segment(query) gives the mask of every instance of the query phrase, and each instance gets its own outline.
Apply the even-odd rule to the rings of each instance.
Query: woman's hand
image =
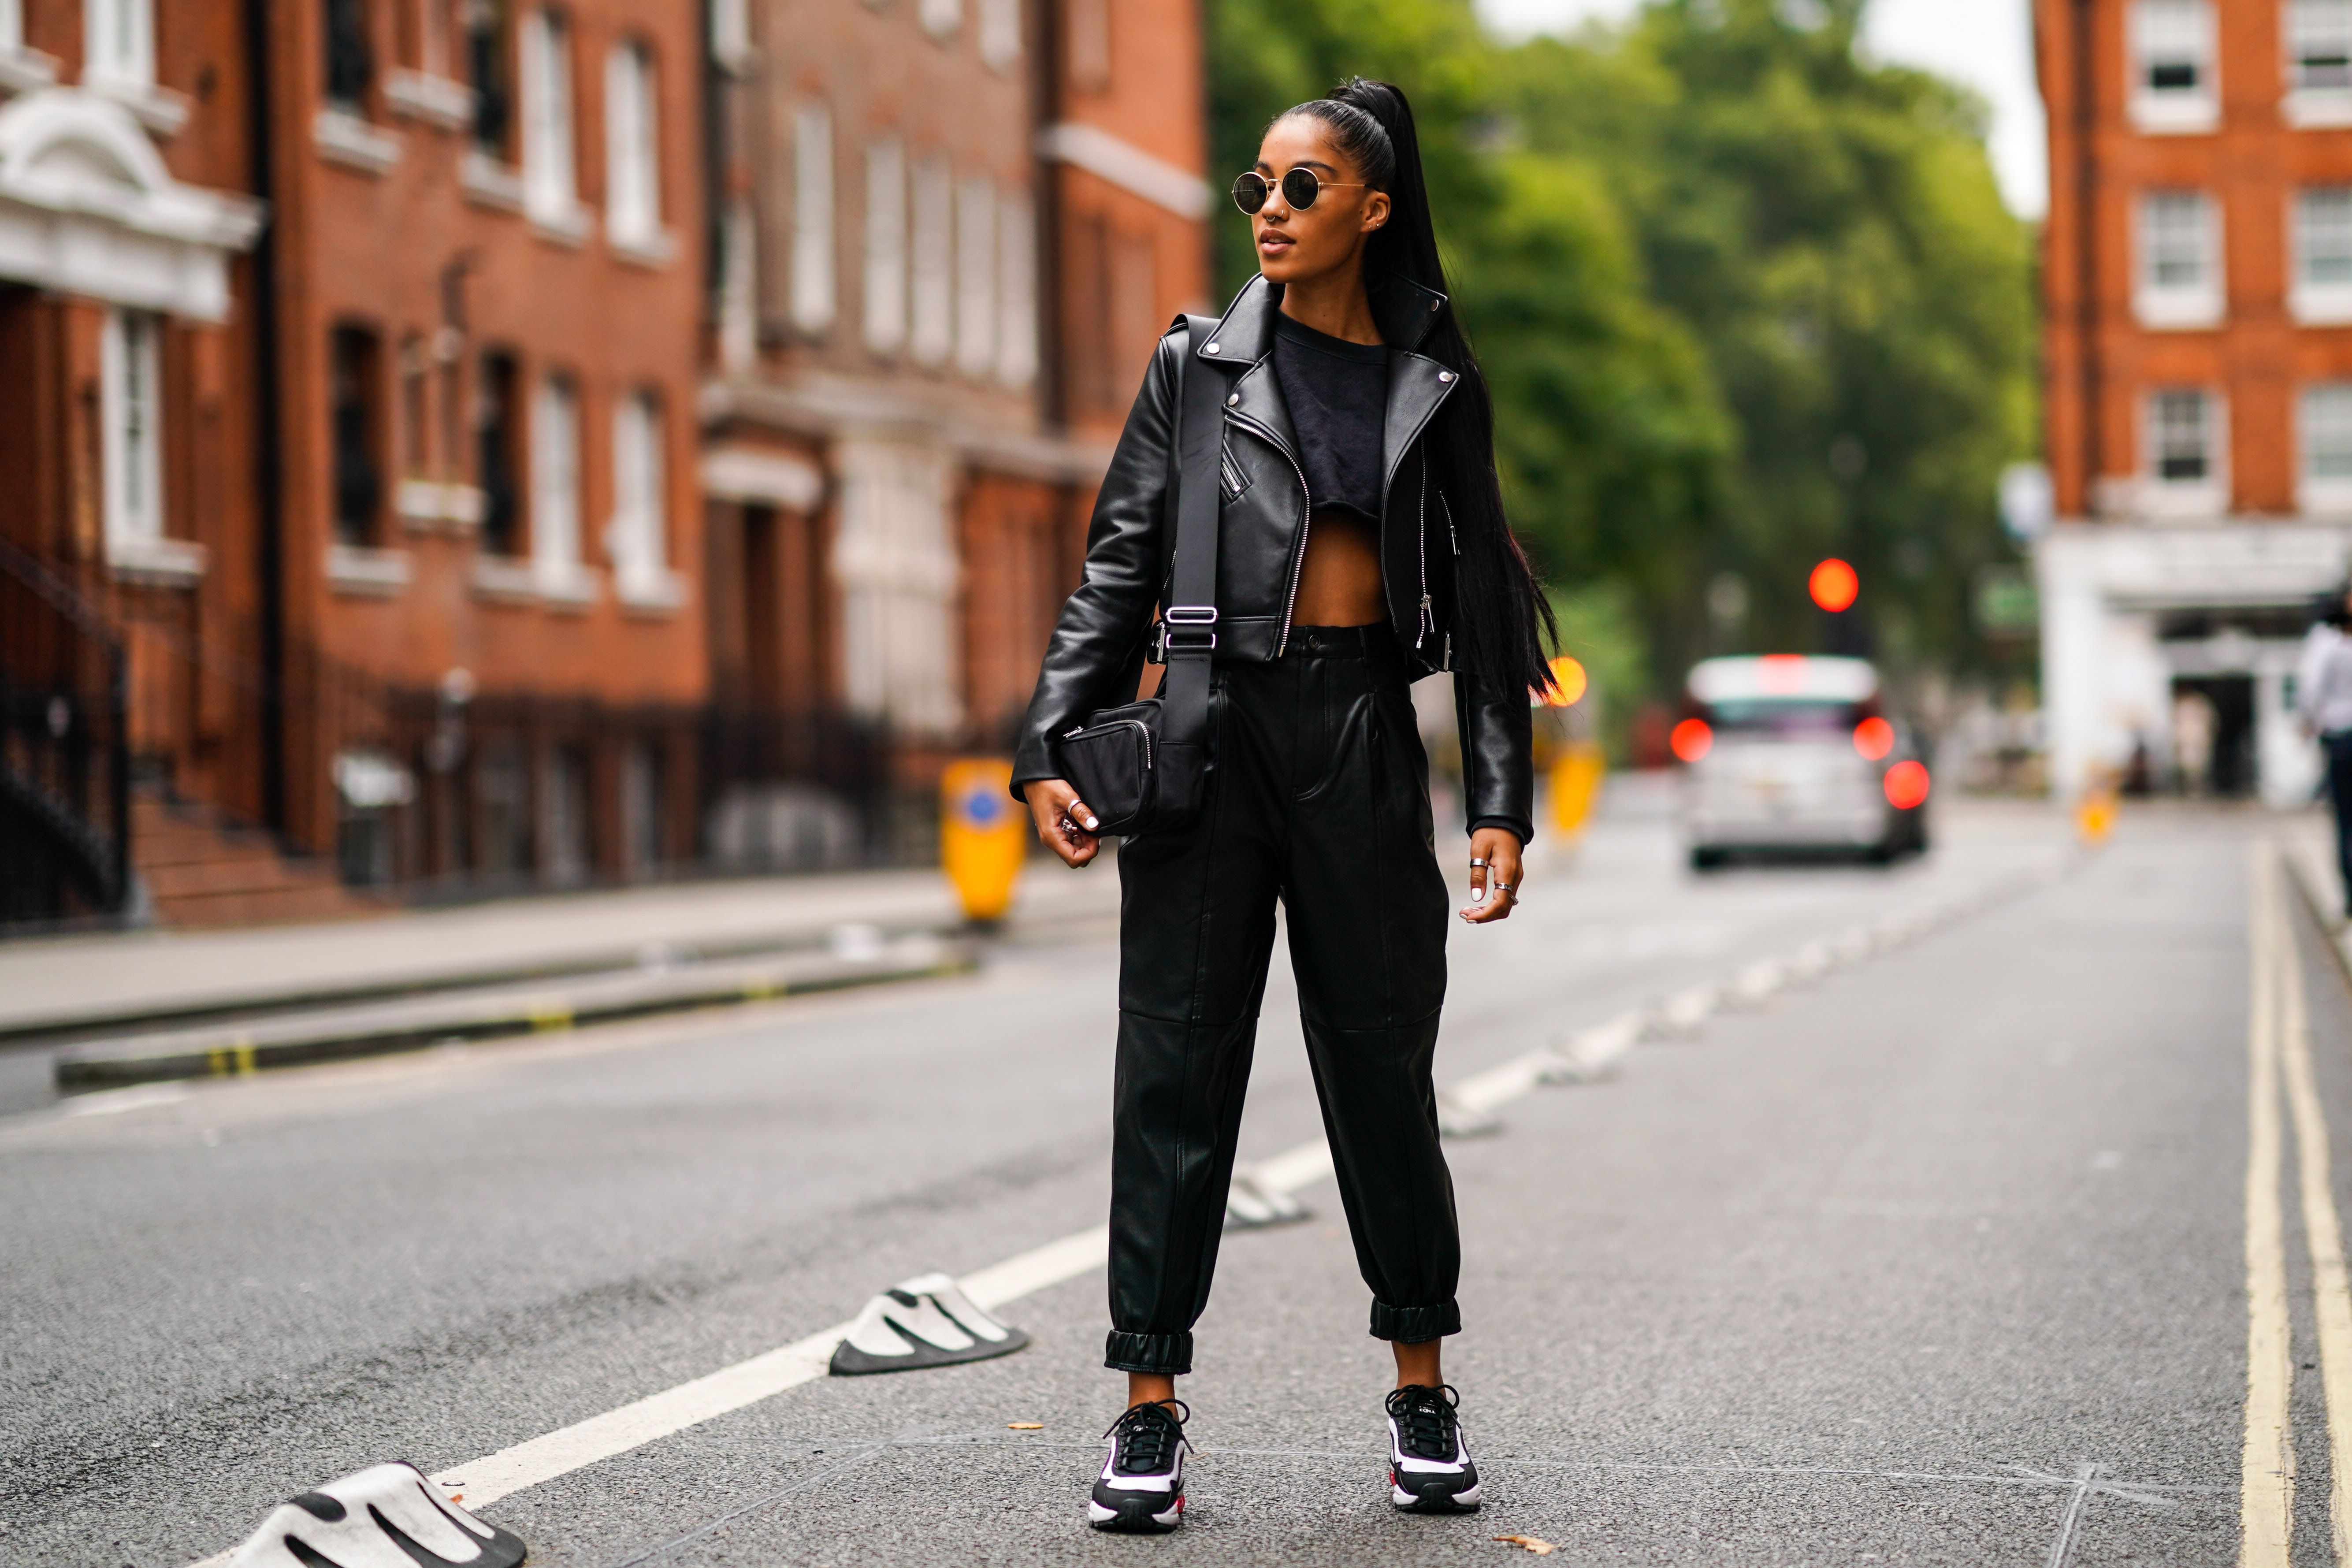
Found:
[[[1471,835],[1471,903],[1459,912],[1466,923],[1486,923],[1509,918],[1524,879],[1520,839],[1507,830],[1486,826]]]
[[[1034,780],[1023,786],[1039,838],[1070,868],[1080,868],[1095,858],[1099,850],[1098,818],[1077,796],[1072,786],[1065,779]]]

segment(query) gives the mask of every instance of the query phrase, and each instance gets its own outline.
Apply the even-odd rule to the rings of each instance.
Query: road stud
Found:
[[[378,1568],[394,1563],[425,1568],[516,1568],[528,1552],[521,1539],[485,1522],[445,1497],[418,1469],[405,1463],[385,1463],[338,1479],[279,1505],[229,1560],[229,1568]]]
[[[1012,1353],[1031,1342],[1026,1331],[1003,1324],[972,1303],[946,1273],[931,1273],[908,1279],[870,1300],[832,1356],[829,1371],[835,1375],[856,1375],[958,1364]]]

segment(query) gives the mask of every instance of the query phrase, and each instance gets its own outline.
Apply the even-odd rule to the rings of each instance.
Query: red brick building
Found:
[[[2316,763],[2287,711],[2294,653],[2313,596],[2344,583],[2352,512],[2352,5],[2343,0],[2036,0],[2039,69],[2050,122],[2052,202],[2045,243],[2047,442],[2060,521],[2038,547],[2043,619],[2043,677],[2054,784],[2070,795],[2099,771],[2128,767],[2136,752],[2160,775],[2173,761],[2176,704],[2194,698],[2216,711],[2215,781],[2284,804],[2307,796]]]

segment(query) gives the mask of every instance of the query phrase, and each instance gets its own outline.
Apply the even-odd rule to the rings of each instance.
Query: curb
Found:
[[[977,968],[977,953],[969,944],[918,936],[893,944],[876,958],[847,959],[812,954],[792,960],[601,974],[568,991],[518,992],[488,997],[445,996],[394,1002],[325,1018],[289,1018],[238,1029],[195,1030],[88,1045],[61,1053],[52,1067],[60,1091],[90,1090],[171,1080],[249,1075],[264,1068],[351,1059],[459,1041],[488,1040],[888,983],[965,973]]]

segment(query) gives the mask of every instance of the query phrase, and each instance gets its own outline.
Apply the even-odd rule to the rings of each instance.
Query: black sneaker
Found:
[[[1183,1413],[1178,1416],[1162,1403],[1146,1403],[1131,1407],[1104,1434],[1110,1441],[1106,1461],[1091,1494],[1088,1521],[1098,1531],[1166,1532],[1179,1527],[1184,1505],[1183,1465],[1190,1449],[1181,1429],[1191,1412],[1181,1401],[1172,1401]]]
[[[1452,1513],[1475,1510],[1481,1502],[1479,1479],[1457,1417],[1458,1394],[1450,1384],[1438,1387],[1411,1385],[1392,1391],[1386,1402],[1391,1440],[1391,1504],[1400,1510],[1420,1513]]]

